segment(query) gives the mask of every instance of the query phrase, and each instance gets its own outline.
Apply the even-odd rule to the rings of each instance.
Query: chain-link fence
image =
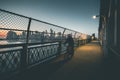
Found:
[[[38,20],[24,16],[20,15],[10,12],[4,10],[0,10],[0,44],[7,44],[18,43],[22,43],[28,41],[29,43],[36,42],[48,42],[62,40],[66,39],[67,35],[68,34],[72,34],[73,38],[77,38],[78,37],[74,37],[77,32],[78,34],[78,32],[62,27],[49,23]],[[26,40],[27,39],[29,40]]]
[[[81,38],[81,33],[80,33],[76,31],[72,30],[56,25],[46,22],[38,20],[28,17],[0,9],[0,75],[7,74],[9,75],[9,73],[19,71],[24,68],[24,69],[26,68],[42,62],[50,59],[61,53],[65,53],[66,49],[66,47],[63,43],[67,37],[68,34],[71,34],[74,39],[75,45],[76,46],[78,46],[79,42],[79,41]]]

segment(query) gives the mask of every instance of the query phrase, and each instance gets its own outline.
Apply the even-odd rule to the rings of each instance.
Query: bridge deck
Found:
[[[106,76],[107,76],[106,74],[108,73],[106,68],[104,59],[102,51],[100,45],[99,47],[99,43],[96,41],[94,41],[90,43],[79,47],[75,50],[75,53],[72,59],[68,61],[64,62],[63,54],[61,57],[59,57],[55,60],[49,63],[45,63],[40,65],[36,67],[31,69],[31,70],[25,72],[18,76],[14,78],[11,79],[14,80],[108,80]],[[110,78],[108,79],[110,80]]]

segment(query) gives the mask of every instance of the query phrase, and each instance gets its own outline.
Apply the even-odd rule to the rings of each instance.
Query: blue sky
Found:
[[[64,27],[78,31],[83,33],[88,34],[96,33],[96,37],[97,35],[97,34],[99,23],[99,19],[94,20],[92,17],[94,15],[98,15],[99,13],[99,7],[100,1],[98,0],[1,0],[0,4],[0,8],[3,9],[14,12],[20,14],[37,19],[47,22],[51,23]]]

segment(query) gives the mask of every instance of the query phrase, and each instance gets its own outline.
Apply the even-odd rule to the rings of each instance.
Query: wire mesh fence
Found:
[[[3,10],[0,10],[0,40],[2,40],[2,43],[0,41],[0,44],[4,44],[3,43],[3,39],[5,44],[10,43],[16,42],[17,43],[22,43],[28,41],[29,43],[34,42],[48,42],[62,40],[66,39],[67,35],[70,34],[71,34],[73,38],[78,38],[77,37],[77,36],[75,37],[75,34],[78,33],[78,32],[68,29],[65,28],[60,26],[45,22],[31,18],[17,14]],[[31,21],[29,24],[29,20],[31,19]],[[28,28],[29,26],[30,28],[30,29]],[[28,38],[26,37],[29,36]],[[26,40],[27,39],[29,40]]]
[[[8,72],[10,73],[16,71],[16,70],[18,71],[23,68],[32,66],[41,62],[51,59],[51,57],[53,57],[61,53],[65,53],[67,49],[63,42],[64,42],[68,35],[69,34],[71,34],[74,39],[75,45],[76,47],[78,44],[80,39],[86,37],[80,33],[76,31],[72,30],[56,25],[46,22],[38,20],[28,17],[0,9],[0,75],[4,73],[7,73],[9,76]]]
[[[62,39],[62,35],[64,30],[64,28],[58,27],[48,23],[39,22],[41,21],[32,20],[30,28],[29,42],[46,42],[57,41]]]
[[[3,40],[1,41],[3,42],[0,41],[0,44],[7,44],[11,43],[9,44],[13,43],[17,42],[16,43],[25,41],[26,40],[26,36],[23,35],[26,33],[23,33],[27,31],[27,28],[29,19],[25,17],[13,14],[14,13],[10,13],[6,11],[2,10],[0,10],[0,40]]]

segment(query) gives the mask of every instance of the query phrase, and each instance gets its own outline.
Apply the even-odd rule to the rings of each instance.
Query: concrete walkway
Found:
[[[94,41],[90,43],[79,47],[75,50],[75,53],[72,59],[68,61],[64,62],[64,57],[62,56],[52,62],[48,64],[44,64],[37,66],[37,67],[25,72],[22,74],[16,77],[11,79],[12,80],[105,80],[104,77],[105,73],[104,72],[103,55],[103,54],[98,42],[96,41]]]
[[[49,77],[48,76],[48,80],[103,80],[104,76],[104,72],[103,59],[103,54],[98,42],[96,41],[94,41],[90,43],[82,46],[76,49],[74,56],[71,60],[66,63],[60,68]]]

